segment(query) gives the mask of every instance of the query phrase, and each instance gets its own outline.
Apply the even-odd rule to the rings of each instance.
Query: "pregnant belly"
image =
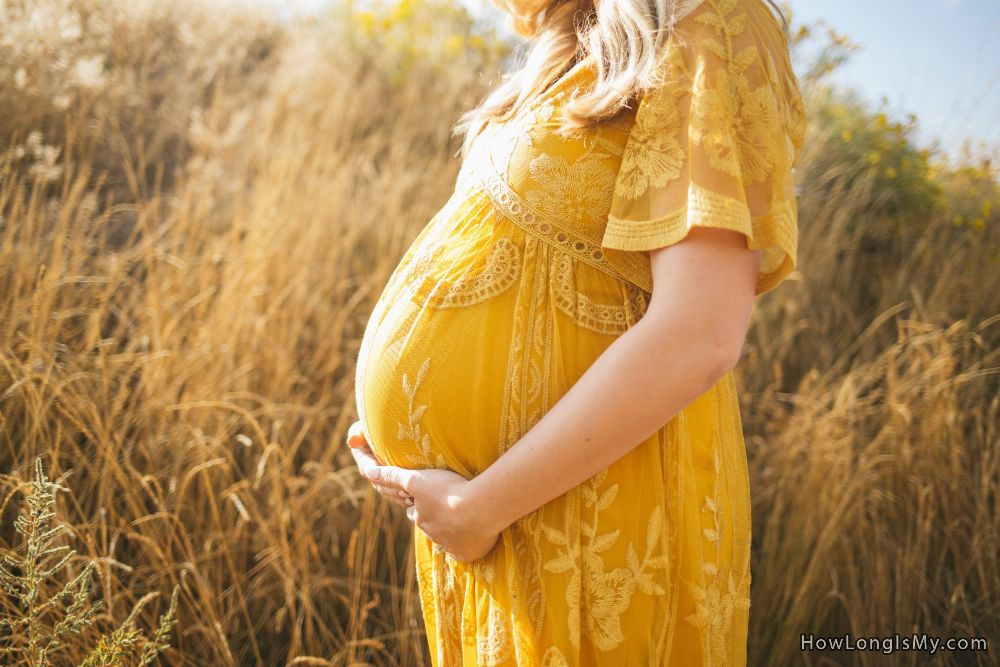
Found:
[[[355,385],[358,410],[372,449],[383,463],[409,468],[446,468],[470,478],[485,470],[500,454],[500,427],[511,330],[511,317],[517,293],[511,273],[506,285],[493,266],[493,291],[469,291],[479,298],[446,302],[429,297],[417,288],[386,290],[368,323],[360,351]],[[390,286],[407,282],[405,276],[395,276]],[[398,293],[388,299],[390,290]]]

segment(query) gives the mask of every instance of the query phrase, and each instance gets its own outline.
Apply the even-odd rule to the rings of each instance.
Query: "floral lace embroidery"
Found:
[[[685,92],[685,87],[676,79],[670,79],[655,89],[637,111],[631,135],[623,155],[617,182],[618,191],[626,198],[637,199],[650,188],[663,187],[669,182],[678,178],[685,160],[685,151],[680,142],[679,135],[682,123],[678,100]],[[678,50],[672,48],[668,53],[668,58],[675,62],[680,56]],[[670,133],[666,128],[675,128]]]
[[[482,164],[489,162],[504,178],[508,178],[508,171],[512,156],[520,141],[530,146],[534,144],[531,135],[532,129],[540,123],[548,122],[555,108],[552,98],[540,105],[527,108],[519,115],[504,124],[488,123],[474,140],[469,153],[461,165],[456,182],[456,192],[464,193],[476,185],[478,173]]]
[[[436,641],[438,664],[445,665],[454,665],[461,664],[463,639],[462,622],[463,600],[459,593],[464,590],[464,576],[460,576],[445,554],[433,553],[433,562],[430,573],[431,585],[429,589],[438,592],[430,601],[436,621]]]
[[[527,192],[525,199],[531,208],[550,218],[561,218],[587,228],[593,228],[593,235],[597,236],[601,230],[594,228],[596,223],[603,228],[604,219],[601,215],[612,195],[615,181],[614,174],[605,163],[606,153],[592,153],[572,162],[559,156],[542,154],[531,160],[529,167],[532,178],[538,183],[544,183],[545,187]]]
[[[745,73],[751,64],[760,60],[756,46],[748,46],[738,53],[734,52],[733,37],[742,33],[746,22],[746,14],[742,12],[733,17],[727,17],[738,5],[737,0],[706,0],[716,12],[701,12],[694,20],[715,29],[716,34],[724,36],[724,41],[705,39],[701,44],[718,56],[726,65],[714,72],[714,85],[709,86],[706,77],[696,77],[693,99],[691,135],[694,142],[705,144],[711,165],[735,178],[741,176],[747,183],[762,182],[773,169],[772,142],[770,129],[778,125],[778,109],[773,89],[766,83],[751,90]]]
[[[573,263],[570,255],[560,254],[551,264],[553,295],[557,306],[580,326],[599,333],[609,335],[619,335],[635,324],[645,312],[648,306],[646,295],[626,282],[629,299],[626,304],[603,304],[595,302],[589,295],[576,289],[573,277]]]
[[[429,434],[423,431],[420,421],[427,409],[427,404],[414,406],[415,395],[429,370],[430,356],[421,365],[413,383],[410,382],[408,374],[404,373],[402,377],[402,388],[407,400],[408,422],[405,426],[401,421],[398,425],[397,438],[400,443],[408,440],[417,445],[419,454],[406,454],[407,463],[418,467],[431,468],[448,468],[446,462],[439,452],[434,459]]]
[[[481,636],[472,616],[464,613],[465,582],[468,576],[464,565],[453,560],[449,554],[433,551],[431,566],[422,570],[417,563],[417,572],[423,594],[424,609],[433,609],[438,637],[436,643],[439,665],[457,664],[461,659],[461,646],[467,644],[477,645],[477,637]],[[408,454],[405,458],[411,467],[449,469],[441,453],[433,453],[429,434],[423,431],[420,421],[427,409],[427,404],[414,405],[416,393],[428,373],[431,356],[422,362],[412,383],[407,372],[402,375],[402,388],[407,400],[408,424],[398,423],[398,441],[412,441],[419,450],[418,454]],[[482,665],[502,664],[502,654],[496,654],[498,644],[480,644],[484,659]],[[493,615],[490,625],[490,632],[487,636],[497,637],[497,625],[503,625]],[[491,580],[493,568],[491,564],[485,567]],[[496,661],[486,659],[491,655],[501,655]],[[430,541],[429,536],[421,533],[423,538]]]
[[[643,257],[635,253],[621,253],[621,260],[613,264],[608,261],[600,243],[586,238],[566,228],[556,219],[535,212],[526,201],[495,173],[483,173],[481,183],[498,209],[504,216],[526,231],[558,249],[575,257],[614,277],[633,283],[651,293],[651,276],[647,257]]]
[[[775,286],[794,268],[797,233],[795,200],[791,183],[791,167],[802,144],[807,124],[803,100],[789,62],[778,63],[779,53],[768,40],[784,40],[777,31],[764,39],[747,30],[749,8],[737,0],[705,0],[664,50],[662,82],[641,99],[623,155],[602,245],[609,254],[613,248],[631,253],[667,246],[682,239],[694,225],[720,227],[746,233],[751,247],[765,250],[754,291],[759,295]],[[635,285],[651,290],[649,272],[644,268]]]
[[[498,455],[517,442],[543,415],[549,408],[548,384],[544,381],[549,377],[551,358],[552,319],[539,316],[545,312],[547,290],[543,280],[521,281],[513,316],[512,336],[509,347],[504,399],[502,409],[503,418],[499,440]],[[534,238],[529,236],[525,241],[524,256],[526,265],[533,265],[539,262],[539,253],[543,262],[551,261],[551,253]]]
[[[419,298],[421,303],[437,308],[467,307],[486,300],[503,292],[515,283],[520,274],[521,262],[521,252],[517,243],[509,237],[502,237],[494,240],[485,266],[478,271],[474,268],[453,282],[433,278],[428,272],[413,281],[417,283],[415,294]],[[429,264],[436,257],[436,253],[426,260]]]
[[[498,447],[498,456],[515,444],[543,415],[550,407],[548,379],[551,371],[552,341],[553,333],[552,318],[542,315],[549,312],[546,301],[548,291],[543,280],[521,280],[512,316],[512,336],[509,347]],[[506,584],[514,599],[512,613],[527,620],[528,628],[514,632],[517,664],[531,664],[537,660],[529,638],[541,636],[545,616],[545,601],[541,575],[541,547],[536,536],[540,535],[541,512],[535,511],[520,518],[506,531],[510,544],[506,572]],[[525,267],[549,260],[548,247],[532,236],[526,236],[524,249]],[[508,564],[517,562],[517,568]]]
[[[504,127],[490,127],[472,147],[481,156],[464,164],[459,181],[469,197],[490,201],[491,215],[504,216],[527,234],[482,256],[482,272],[469,271],[453,282],[429,279],[431,267],[450,263],[441,259],[446,247],[426,244],[415,259],[411,285],[424,288],[425,304],[455,308],[482,301],[516,284],[498,446],[501,455],[546,413],[562,367],[553,350],[557,308],[584,329],[610,335],[621,333],[644,312],[652,286],[647,256],[600,243],[601,205],[616,158],[623,160],[617,194],[639,193],[673,184],[685,173],[684,152],[696,145],[703,158],[700,169],[721,179],[737,170],[747,182],[800,140],[800,100],[793,95],[776,117],[767,110],[753,121],[785,122],[786,136],[761,149],[753,127],[744,127],[746,105],[769,104],[747,76],[755,58],[761,61],[773,91],[779,91],[780,70],[765,49],[740,49],[734,40],[745,28],[732,0],[707,0],[712,17],[697,22],[715,31],[707,58],[699,60],[691,75],[653,93],[659,99],[647,99],[641,125],[624,128],[631,141],[622,148],[613,133],[597,135],[570,150],[551,150],[545,127],[551,111],[551,99]],[[583,637],[600,650],[631,651],[632,628],[625,625],[630,605],[650,602],[634,595],[670,596],[652,603],[666,617],[680,597],[694,603],[694,613],[675,614],[659,628],[649,655],[669,656],[672,644],[699,640],[705,644],[707,664],[726,664],[740,610],[748,607],[749,566],[741,554],[719,554],[723,538],[743,529],[719,501],[719,480],[692,508],[699,511],[705,556],[684,578],[685,557],[672,561],[677,573],[657,573],[675,553],[693,554],[701,544],[683,544],[685,523],[666,520],[664,512],[678,509],[643,501],[640,528],[633,535],[625,525],[601,526],[627,499],[629,488],[601,475],[566,496],[573,498],[554,511],[530,513],[505,532],[502,562],[494,552],[466,568],[442,555],[426,556],[434,568],[419,573],[428,618],[436,617],[434,648],[441,666],[475,659],[478,664],[538,664],[540,651],[542,667],[567,667],[576,656],[563,643],[538,644],[546,624],[571,625],[577,649]],[[680,233],[686,221],[711,215],[716,224],[751,225],[756,239],[795,230],[795,211],[779,196],[768,214],[751,218],[746,203],[692,182],[684,211],[650,222],[648,226]],[[400,438],[415,443],[417,467],[433,467],[434,447],[419,423],[426,409],[415,396],[429,369],[429,357],[415,374],[402,375],[408,417],[400,417]],[[623,281],[628,298],[600,304],[592,294],[577,290],[577,271],[589,266]],[[487,598],[468,599],[471,577],[509,590],[511,597],[501,605]],[[730,109],[710,109],[716,102],[695,103],[694,97],[729,92]],[[563,591],[553,585],[553,577],[566,584],[567,617],[554,619],[551,609],[562,608]],[[716,56],[740,61],[715,72]],[[645,231],[645,221],[622,220],[631,230]],[[715,442],[714,465],[719,474],[719,442]],[[686,94],[693,95],[689,111],[680,103]],[[716,125],[727,110],[729,127]],[[674,622],[689,629],[674,636]],[[675,50],[676,66],[689,67]],[[684,470],[686,458],[672,464]],[[554,589],[558,599],[545,601]],[[725,485],[736,478],[722,475]],[[517,153],[527,145],[537,150]]]
[[[569,664],[564,654],[555,646],[550,646],[543,655],[541,667],[569,667]]]
[[[422,304],[437,308],[454,308],[467,307],[501,294],[517,281],[521,267],[521,250],[516,241],[509,237],[501,237],[494,240],[484,267],[472,267],[463,275],[452,282],[433,276],[433,269],[445,249],[443,245],[432,246],[416,257],[406,281],[406,286],[412,291],[412,297]]]
[[[487,126],[476,140],[460,171],[463,192],[477,186],[488,196],[499,213],[526,231],[602,271],[651,292],[651,278],[647,258],[631,253],[611,252],[616,256],[609,262],[599,240],[606,222],[607,206],[614,188],[615,166],[608,158],[620,158],[624,147],[599,131],[583,142],[585,155],[573,162],[542,152],[529,162],[529,172],[535,181],[546,184],[543,188],[528,188],[524,195],[512,188],[509,173],[511,160],[518,145],[534,146],[533,132],[549,123],[557,102],[565,99],[564,91],[559,91],[503,126]],[[626,114],[621,117],[608,126],[623,130]],[[574,206],[575,215],[568,214],[565,209],[567,202]]]
[[[746,73],[753,63],[764,62],[754,44],[735,53],[733,38],[742,33],[746,22],[746,14],[742,12],[732,17],[727,17],[738,5],[737,0],[706,0],[706,5],[715,10],[697,13],[693,20],[713,28],[721,40],[709,37],[699,40],[699,45],[717,56],[725,64],[706,75],[707,65],[699,62],[693,72],[684,61],[683,46],[675,42],[667,47],[665,60],[668,70],[664,84],[656,88],[638,110],[632,138],[623,158],[622,176],[619,180],[622,196],[635,200],[652,187],[662,187],[681,176],[688,152],[679,133],[685,128],[681,112],[680,97],[691,94],[689,137],[696,144],[702,145],[713,167],[733,177],[741,177],[748,183],[761,182],[774,171],[772,128],[779,127],[779,109],[773,86],[773,62],[767,67],[768,79],[758,87],[751,89]]]
[[[706,559],[701,566],[702,573],[711,579],[708,585],[702,586],[689,581],[685,582],[695,602],[695,613],[688,615],[684,620],[704,631],[708,641],[708,648],[711,664],[724,662],[728,654],[727,642],[734,614],[737,609],[749,609],[750,599],[744,593],[749,587],[749,560],[744,560],[745,567],[738,581],[731,568],[721,577],[715,562]],[[714,546],[716,562],[720,553],[720,539],[724,529],[723,520],[718,511],[719,484],[722,479],[719,436],[713,432],[713,464],[715,484],[712,495],[705,495],[701,510],[711,514],[712,526],[702,528],[703,537]],[[731,566],[736,567],[740,561],[734,558]]]
[[[486,144],[489,148],[489,154],[495,170],[507,180],[509,179],[509,168],[513,154],[520,141],[529,146],[534,146],[534,141],[531,135],[532,130],[540,124],[549,122],[555,108],[553,98],[548,98],[542,104],[525,109],[523,113],[498,128],[496,132]]]
[[[476,647],[477,651],[477,665],[489,666],[509,664],[511,647],[510,631],[502,608],[491,599],[485,621],[480,627],[478,632],[473,631],[472,636],[477,637]]]
[[[607,571],[603,554],[618,541],[620,529],[598,534],[598,514],[611,506],[617,496],[619,483],[599,491],[609,472],[604,469],[579,488],[585,505],[593,508],[593,522],[580,519],[581,538],[578,542],[570,538],[570,527],[575,509],[574,503],[566,502],[565,516],[566,528],[563,532],[544,524],[540,527],[547,538],[557,546],[557,557],[547,560],[543,566],[546,571],[570,574],[566,587],[566,598],[569,608],[568,623],[571,643],[579,649],[581,617],[586,626],[588,637],[599,650],[608,651],[621,644],[625,639],[619,616],[628,608],[636,587],[650,595],[664,595],[665,591],[646,572],[647,568],[659,569],[667,567],[667,558],[661,554],[665,539],[662,509],[655,507],[648,520],[644,559],[640,562],[633,544],[629,543],[627,551],[628,568],[618,567]],[[581,580],[583,596],[580,600]]]

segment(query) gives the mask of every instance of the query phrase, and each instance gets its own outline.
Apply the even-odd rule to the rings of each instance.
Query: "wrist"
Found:
[[[500,533],[516,521],[519,517],[511,514],[512,504],[501,497],[493,485],[492,477],[484,471],[467,482],[466,493],[470,515],[474,517],[477,524],[484,527],[493,532]]]

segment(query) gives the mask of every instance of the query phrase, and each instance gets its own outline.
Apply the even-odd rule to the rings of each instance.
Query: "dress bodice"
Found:
[[[556,83],[508,122],[488,124],[475,139],[460,171],[455,191],[484,190],[501,213],[527,231],[540,237],[581,261],[647,291],[651,288],[648,264],[641,255],[602,248],[601,244],[612,202],[616,178],[635,115],[635,109],[624,109],[615,119],[602,123],[579,138],[568,138],[558,134],[558,112],[575,86],[586,85],[594,76],[591,57],[585,57]]]
[[[805,136],[806,118],[802,96],[789,60],[788,44],[779,24],[763,1],[708,0],[679,22],[664,48],[661,73],[664,83],[639,99],[638,103],[574,139],[558,135],[559,111],[576,89],[592,85],[598,77],[592,54],[583,58],[552,86],[505,123],[490,123],[475,139],[461,169],[456,189],[481,188],[506,217],[576,258],[650,293],[653,288],[648,250],[680,241],[695,224],[721,227],[745,233],[750,248],[764,249],[757,294],[773,289],[796,265],[797,217],[792,169]]]

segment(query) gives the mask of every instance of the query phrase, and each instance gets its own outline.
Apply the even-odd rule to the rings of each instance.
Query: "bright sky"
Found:
[[[876,107],[886,98],[885,110],[895,119],[904,121],[908,112],[918,116],[918,143],[925,146],[938,137],[947,153],[954,154],[962,140],[980,141],[1000,151],[1000,32],[1000,0],[789,0],[794,15],[792,24],[811,23],[820,18],[862,47],[834,74],[833,81],[854,87]],[[276,6],[287,12],[290,5],[308,13],[337,0],[244,0],[251,4]],[[500,14],[487,0],[457,0],[479,13]]]
[[[876,105],[885,96],[889,113],[901,121],[909,111],[917,115],[919,129],[918,142],[924,144],[939,136],[946,151],[953,154],[963,139],[980,140],[1000,150],[1000,21],[1000,0],[790,0],[794,24],[823,19],[838,32],[845,34],[862,48],[832,77],[839,83],[853,86]]]

